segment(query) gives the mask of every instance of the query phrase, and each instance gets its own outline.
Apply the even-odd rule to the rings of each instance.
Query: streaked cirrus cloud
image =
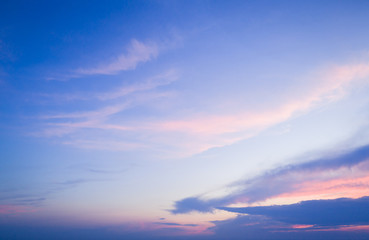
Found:
[[[221,114],[210,113],[206,109],[179,117],[173,117],[183,107],[174,100],[172,109],[168,109],[163,117],[158,116],[146,118],[139,118],[133,122],[121,120],[113,122],[109,121],[112,115],[123,111],[128,108],[132,109],[137,107],[135,96],[139,93],[147,94],[163,86],[169,85],[179,78],[178,71],[172,69],[165,72],[129,86],[124,86],[110,92],[95,93],[90,96],[101,101],[113,100],[125,97],[127,104],[109,105],[97,110],[84,112],[56,114],[42,117],[46,118],[54,118],[92,116],[83,121],[60,121],[56,123],[48,123],[55,126],[52,131],[47,127],[50,136],[54,131],[56,135],[71,133],[70,129],[77,130],[92,131],[96,129],[104,129],[112,131],[119,135],[123,131],[131,131],[136,136],[134,141],[142,146],[155,145],[157,150],[165,149],[165,155],[172,157],[179,157],[188,156],[205,151],[211,148],[229,145],[241,140],[253,137],[268,128],[308,113],[315,109],[340,100],[350,93],[353,86],[360,86],[368,83],[369,71],[369,63],[362,63],[350,64],[335,66],[310,74],[308,79],[300,88],[305,90],[298,94],[293,94],[286,101],[281,101],[271,108],[260,110],[240,110],[229,113]],[[115,139],[100,139],[99,141],[115,142],[114,146],[125,145],[125,140]],[[79,142],[92,142],[82,139],[69,139],[68,143],[75,142],[77,147]],[[156,91],[155,95],[164,96]],[[140,104],[146,104],[139,99]],[[97,146],[97,142],[92,145]],[[114,147],[114,152],[118,149]],[[114,111],[109,113],[110,109]],[[150,103],[149,99],[146,103]]]
[[[146,44],[139,41],[133,38],[130,45],[125,53],[118,55],[115,59],[108,63],[102,63],[94,67],[82,68],[76,70],[76,74],[87,75],[101,74],[106,75],[117,74],[118,72],[123,71],[135,69],[138,64],[146,62],[153,59],[157,56],[159,52],[158,48],[155,43]]]

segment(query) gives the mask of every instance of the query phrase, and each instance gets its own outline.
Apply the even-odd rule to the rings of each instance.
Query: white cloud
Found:
[[[150,78],[143,82],[128,86],[124,86],[115,91],[99,94],[97,96],[98,99],[103,100],[108,100],[117,98],[121,97],[138,92],[145,91],[157,88],[157,87],[167,85],[178,79],[178,75],[176,71],[172,69],[162,74]]]
[[[162,74],[157,75],[142,82],[125,87],[114,91],[97,94],[90,96],[90,100],[95,99],[102,101],[115,99],[115,103],[111,103],[111,101],[103,107],[89,111],[79,111],[44,115],[37,117],[45,121],[44,129],[41,132],[33,135],[40,136],[44,136],[49,137],[56,136],[60,137],[65,136],[69,136],[78,131],[83,130],[90,131],[94,129],[114,131],[118,131],[137,130],[138,126],[128,126],[108,123],[113,116],[133,107],[137,106],[150,104],[155,99],[172,96],[172,92],[163,92],[154,90],[158,87],[169,84],[177,79],[178,76],[176,71],[171,70]],[[82,94],[79,96],[74,96],[73,100],[82,99],[84,100],[89,99]],[[84,142],[83,146],[86,147],[86,141],[79,140],[77,141],[68,141],[78,144]],[[129,95],[129,97],[123,100],[118,98],[126,96]],[[115,146],[120,146],[120,144],[115,144]]]
[[[172,115],[168,111],[164,117],[149,118],[143,115],[133,121],[109,121],[112,115],[123,110],[127,107],[108,106],[99,110],[88,112],[63,114],[48,116],[48,119],[58,119],[79,118],[84,120],[71,122],[66,120],[61,123],[53,124],[60,133],[60,128],[80,130],[81,129],[97,129],[112,132],[119,136],[125,131],[129,130],[131,140],[146,146],[153,146],[156,150],[163,151],[166,156],[179,156],[192,155],[214,147],[219,147],[235,143],[235,142],[255,136],[265,129],[310,111],[318,107],[343,98],[351,85],[369,77],[369,63],[356,64],[332,67],[310,79],[308,83],[302,87],[304,91],[286,101],[282,101],[272,108],[261,111],[252,111],[244,110],[232,113],[222,114],[208,114],[205,109],[203,114],[200,109],[198,113],[189,115],[181,118],[167,117]],[[169,84],[177,78],[176,72],[172,70],[140,83],[109,92],[96,95],[95,98],[102,100],[118,99],[123,96],[143,91],[151,90],[163,85]],[[127,136],[113,140],[127,141]],[[141,100],[134,99],[135,103],[144,104]],[[143,101],[147,103],[151,101],[150,98]],[[174,105],[174,109],[182,107]],[[105,139],[109,141],[108,134]]]
[[[76,73],[82,75],[87,75],[102,74],[107,75],[116,74],[121,71],[131,70],[136,68],[139,63],[143,63],[153,59],[158,55],[158,47],[154,44],[145,44],[134,39],[133,39],[130,46],[127,50],[127,53],[119,55],[117,58],[109,63],[90,68],[82,68],[77,70]]]
[[[92,119],[101,119],[109,116],[116,113],[120,112],[125,109],[129,107],[129,103],[126,103],[117,105],[111,106],[109,106],[93,111],[80,112],[50,115],[41,116],[41,118],[46,119],[77,119],[81,118]]]
[[[49,101],[65,102],[72,101],[85,100],[83,101],[93,100],[98,99],[96,100],[104,101],[118,99],[124,97],[131,96],[135,94],[144,92],[148,92],[162,86],[168,85],[177,80],[179,77],[178,71],[175,69],[170,69],[162,73],[146,79],[144,80],[137,81],[132,84],[128,85],[127,84],[115,87],[114,90],[103,92],[95,93],[97,92],[82,92],[76,93],[56,94],[44,93],[35,95],[34,97],[41,97],[46,99]]]

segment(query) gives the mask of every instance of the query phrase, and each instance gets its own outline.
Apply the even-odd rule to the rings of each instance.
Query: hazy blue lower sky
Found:
[[[361,1],[87,1],[5,1],[0,2],[0,238],[7,239],[369,239],[369,77],[369,1]]]

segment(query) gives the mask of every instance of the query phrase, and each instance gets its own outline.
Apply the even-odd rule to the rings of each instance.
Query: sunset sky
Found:
[[[0,239],[210,239],[369,239],[369,2],[360,0],[332,1],[232,1],[185,0],[181,1],[16,1],[6,0],[0,2]]]

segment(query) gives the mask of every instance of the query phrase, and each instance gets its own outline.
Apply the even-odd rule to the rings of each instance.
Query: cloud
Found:
[[[124,84],[114,87],[114,89],[110,91],[100,92],[93,92],[61,93],[37,93],[39,94],[32,93],[28,98],[35,100],[49,103],[62,103],[78,101],[93,101],[97,100],[102,102],[107,101],[118,100],[124,98],[133,97],[138,94],[153,95],[153,91],[158,97],[159,95],[164,96],[171,94],[167,92],[155,92],[154,90],[159,87],[168,85],[179,79],[179,72],[175,69],[170,69],[161,73],[145,79],[137,81],[130,85]]]
[[[38,191],[31,194],[29,193],[19,193],[19,190],[15,188],[2,191],[2,196],[0,196],[0,213],[7,212],[5,209],[9,209],[9,212],[13,211],[16,212],[18,208],[20,212],[23,208],[24,210],[31,209],[29,210],[34,211],[41,207],[45,206],[52,197],[53,194],[61,192],[66,190],[72,188],[79,186],[79,185],[94,182],[104,182],[113,181],[110,175],[103,178],[94,177],[96,178],[82,178],[72,179],[61,181],[52,182],[38,189]],[[8,208],[6,206],[11,206]]]
[[[89,168],[86,170],[92,173],[103,174],[113,175],[111,174],[121,174],[127,171],[129,169],[115,170],[109,170],[97,169]]]
[[[141,83],[137,83],[133,85],[129,86],[124,86],[115,91],[106,93],[99,94],[98,93],[97,98],[101,100],[107,100],[119,98],[133,93],[139,92],[146,91],[157,88],[157,87],[167,85],[178,79],[178,72],[173,69],[172,69],[168,71],[150,78],[145,81]]]
[[[314,225],[325,226],[350,225],[369,225],[369,197],[364,197],[357,199],[346,198],[327,200],[318,200],[304,201],[296,204],[286,205],[262,206],[254,207],[236,208],[222,207],[218,208],[226,211],[240,213],[255,215],[260,215],[268,217],[278,221],[294,224]]]
[[[342,225],[331,226],[305,225],[291,224],[278,221],[271,218],[260,215],[247,215],[241,214],[235,218],[221,221],[214,221],[215,226],[210,228],[213,233],[212,237],[208,239],[232,239],[236,240],[241,239],[266,240],[290,240],[299,239],[303,240],[320,239],[333,239],[337,240],[356,239],[367,239],[368,235],[368,225],[348,225],[350,226]]]
[[[209,204],[209,202],[203,201],[198,198],[194,197],[189,197],[191,198],[186,198],[180,201],[177,201],[175,204],[175,209],[170,212],[174,214],[186,213],[194,211],[203,212],[209,212],[213,210],[213,208],[212,204]]]
[[[99,148],[98,143],[114,142],[112,150],[125,150],[133,148],[127,146],[127,142],[134,142],[135,147],[145,149],[153,149],[160,154],[168,158],[187,157],[213,148],[226,146],[256,136],[263,131],[271,127],[307,113],[312,110],[343,98],[350,91],[352,86],[359,86],[362,82],[366,84],[369,73],[369,63],[358,63],[331,67],[314,75],[308,77],[306,85],[300,86],[303,92],[286,93],[292,96],[278,103],[272,108],[267,108],[263,110],[245,110],[240,106],[240,110],[223,114],[211,113],[206,109],[197,109],[194,113],[183,115],[179,114],[184,110],[179,101],[168,101],[163,104],[171,104],[170,108],[166,108],[167,112],[154,112],[151,108],[133,121],[128,122],[121,118],[119,121],[109,122],[110,118],[116,113],[122,112],[125,108],[116,109],[118,105],[107,106],[94,111],[85,111],[74,113],[55,114],[44,116],[50,119],[60,119],[59,123],[48,122],[49,127],[44,130],[43,135],[48,136],[70,136],[63,143],[89,148],[110,149],[104,144]],[[132,108],[146,104],[150,104],[151,99],[162,96],[169,96],[165,94],[152,91],[159,87],[170,84],[178,78],[176,70],[170,70],[164,73],[129,86],[123,86],[110,92],[98,93],[90,95],[90,99],[98,100],[102,102],[108,102],[130,96],[126,108]],[[101,137],[101,131],[109,131],[106,137],[87,144],[98,129]],[[122,136],[121,131],[130,131],[131,139],[112,138],[109,134]],[[83,129],[90,139],[78,138],[72,134]],[[86,118],[82,121],[70,120],[66,118]],[[150,91],[155,93],[153,97],[148,97]],[[138,96],[138,92],[146,95]],[[77,99],[70,96],[69,99]]]
[[[189,155],[195,154],[211,148],[229,145],[241,140],[255,136],[264,130],[270,127],[306,113],[320,106],[328,104],[343,98],[351,89],[352,86],[359,86],[362,82],[367,83],[369,72],[369,63],[361,63],[331,67],[312,76],[304,82],[310,82],[303,87],[304,91],[300,93],[292,93],[292,97],[285,101],[270,109],[251,111],[244,110],[226,114],[208,114],[205,109],[197,113],[180,118],[168,118],[143,124],[144,128],[151,133],[156,142],[167,141],[164,143],[181,151],[180,148]],[[173,136],[177,141],[175,146],[172,140]],[[168,139],[164,139],[165,134],[168,134]],[[155,136],[160,133],[160,137]]]
[[[162,225],[171,226],[179,226],[192,227],[196,227],[200,225],[196,224],[183,224],[168,222],[154,222],[154,224]]]
[[[49,137],[52,136],[62,136],[70,134],[78,130],[83,129],[89,128],[94,129],[98,128],[102,129],[105,128],[109,128],[109,125],[104,125],[104,123],[109,117],[122,111],[130,107],[131,103],[127,102],[123,103],[104,107],[100,109],[92,111],[79,112],[58,114],[53,114],[40,116],[39,118],[47,121],[46,126],[49,126],[45,128],[40,132],[35,134]],[[128,128],[124,128],[124,130],[128,130]],[[123,130],[123,127],[120,128]]]
[[[204,212],[210,212],[216,208],[223,207],[231,204],[240,203],[254,203],[281,197],[296,199],[296,197],[305,198],[333,198],[344,195],[345,196],[359,197],[369,195],[368,181],[369,179],[369,144],[338,155],[326,157],[303,163],[281,167],[255,178],[237,182],[228,187],[237,187],[238,190],[220,198],[206,199],[199,197],[192,197],[183,199],[175,202],[174,209],[170,211],[175,214],[182,213],[188,213],[193,211]]]
[[[43,202],[47,199],[43,196],[32,195],[26,194],[21,194],[17,193],[13,190],[10,190],[0,198],[0,203],[6,203],[5,205],[10,205],[7,203],[10,203],[13,205],[22,206],[29,207],[27,206],[37,207],[43,204]]]
[[[76,179],[72,180],[69,180],[61,182],[55,183],[58,185],[65,187],[74,187],[78,185],[90,182],[100,182],[111,181],[108,179]]]
[[[108,123],[113,116],[133,107],[149,104],[154,99],[171,96],[169,92],[160,92],[155,89],[159,87],[170,84],[178,79],[178,71],[171,69],[162,73],[141,81],[135,83],[128,86],[124,86],[115,90],[101,93],[72,95],[62,96],[59,95],[56,97],[71,100],[97,100],[102,107],[98,109],[87,111],[78,111],[62,113],[45,114],[37,117],[45,122],[45,128],[40,132],[34,134],[34,135],[50,137],[55,136],[61,137],[64,136],[70,136],[77,131],[85,129],[90,132],[94,130],[117,131],[129,131],[136,130],[140,127],[134,126]],[[73,138],[62,142],[66,144],[78,145],[83,148],[96,146],[100,149],[105,149],[104,144],[100,147],[97,145],[100,143],[110,142],[113,149],[119,149],[119,146],[127,146],[123,148],[124,150],[128,146],[143,146],[143,144],[134,144],[131,142],[117,141],[113,139],[93,140],[89,139],[77,139]],[[52,97],[52,95],[48,95],[45,97]]]
[[[63,144],[73,146],[84,149],[105,150],[112,151],[133,150],[142,149],[146,147],[142,144],[126,141],[123,140],[109,141],[103,139],[95,140],[90,140],[76,139],[78,140],[74,140],[64,141],[62,142]]]
[[[32,207],[28,206],[16,205],[0,205],[0,214],[12,214],[25,213],[32,212],[36,211],[36,209]]]
[[[77,187],[83,184],[98,182],[106,182],[113,181],[113,179],[111,178],[81,178],[77,179],[73,179],[62,181],[52,183],[54,184],[45,190],[43,193],[45,196],[59,192],[65,191],[65,190]]]
[[[138,64],[146,62],[155,58],[158,54],[158,47],[154,44],[145,44],[137,40],[133,39],[126,53],[119,55],[116,59],[111,62],[107,64],[102,64],[96,67],[88,68],[81,68],[76,70],[76,74],[81,75],[91,75],[100,74],[107,75],[116,74],[122,71],[130,70],[135,69]]]
[[[119,104],[111,106],[108,106],[97,110],[91,111],[80,112],[70,113],[60,114],[50,115],[46,115],[39,117],[42,119],[81,119],[98,120],[102,119],[122,111],[130,106],[130,103],[126,102],[128,103]]]

